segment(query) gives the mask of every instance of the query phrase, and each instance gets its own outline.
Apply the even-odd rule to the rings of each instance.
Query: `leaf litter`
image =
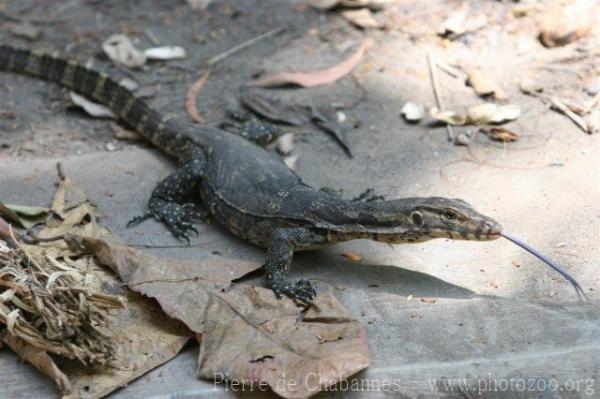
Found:
[[[130,289],[157,300],[163,309],[169,316],[181,321],[196,334],[201,342],[198,375],[209,380],[221,375],[236,381],[264,381],[278,394],[284,397],[306,397],[367,367],[370,363],[365,329],[331,293],[320,293],[308,311],[288,298],[277,299],[271,290],[242,284],[231,285],[231,280],[242,276],[260,267],[260,263],[230,259],[214,256],[200,261],[175,263],[171,260],[148,256],[133,248],[113,245],[101,240],[89,238],[72,241],[71,247],[96,255],[97,261],[116,272]],[[294,388],[276,383],[283,377],[303,381],[317,373],[323,379],[320,383],[300,384]],[[322,342],[323,336],[336,338]]]
[[[101,353],[112,362],[93,362],[90,354],[78,354],[79,361],[62,361],[60,367],[48,356],[49,350],[9,333],[1,338],[4,343],[51,378],[66,397],[101,397],[174,357],[194,333],[201,342],[198,375],[213,380],[218,376],[248,383],[261,380],[282,397],[307,397],[367,367],[370,362],[366,333],[363,327],[331,293],[321,293],[308,310],[287,298],[277,299],[271,290],[242,284],[231,285],[231,281],[261,267],[261,263],[213,256],[197,261],[181,261],[145,255],[140,250],[123,245],[118,238],[96,223],[95,209],[81,190],[68,178],[61,181],[52,205],[53,217],[37,237],[40,241],[35,245],[23,245],[30,253],[43,254],[43,258],[60,271],[43,280],[41,286],[63,293],[63,285],[79,292],[74,298],[90,306],[93,302],[90,292],[97,293],[99,299],[116,298],[114,304],[125,305],[126,309],[107,319],[105,337],[113,337]],[[277,382],[284,376],[302,381],[319,376],[314,383],[283,387]],[[21,331],[20,316],[11,316],[15,321],[9,321],[12,331]],[[119,275],[127,290],[101,265],[107,266]],[[156,303],[138,294],[157,300],[166,315],[158,311]],[[84,341],[88,345],[99,345],[95,337]],[[81,360],[99,365],[80,367]],[[1,251],[15,251],[4,245]],[[74,283],[90,285],[82,288]]]
[[[68,178],[61,181],[52,205],[52,216],[45,228],[37,235],[43,239],[37,243],[18,243],[16,248],[6,252],[1,240],[2,252],[0,256],[0,323],[9,326],[0,339],[21,357],[52,379],[64,397],[102,397],[175,356],[192,335],[188,330],[164,316],[157,305],[151,301],[121,288],[121,284],[113,275],[97,265],[90,256],[79,256],[70,251],[62,237],[69,234],[80,234],[92,237],[112,237],[108,230],[97,226],[94,208],[82,191]],[[60,367],[49,354],[61,355]]]

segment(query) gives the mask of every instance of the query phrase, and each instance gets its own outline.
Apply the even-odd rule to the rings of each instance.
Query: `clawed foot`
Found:
[[[303,304],[307,305],[311,303],[316,296],[316,291],[312,284],[308,280],[304,279],[301,279],[292,284],[288,281],[284,281],[279,284],[273,285],[272,289],[278,298],[280,298],[284,295]]]
[[[148,218],[153,217],[166,225],[176,239],[184,239],[189,245],[190,241],[187,233],[192,232],[198,236],[198,232],[194,225],[205,219],[207,215],[205,211],[197,205],[193,203],[179,204],[173,202],[169,202],[161,199],[150,199],[149,210],[142,215],[136,217],[127,223],[127,228],[139,223]]]

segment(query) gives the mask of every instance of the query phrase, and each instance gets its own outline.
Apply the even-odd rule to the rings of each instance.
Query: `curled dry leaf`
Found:
[[[342,255],[342,256],[351,261],[355,262],[359,262],[363,260],[363,256],[347,251],[340,254]]]
[[[425,111],[423,105],[417,103],[411,102],[407,102],[401,110],[401,114],[404,119],[408,122],[414,123],[419,121],[423,118]]]
[[[446,110],[440,110],[434,107],[430,111],[431,116],[438,121],[451,125],[462,125],[466,124],[467,120],[466,116],[455,113],[457,112]]]
[[[120,65],[130,68],[138,68],[144,65],[146,61],[146,57],[143,52],[136,48],[128,36],[123,34],[113,34],[102,43],[102,49],[112,61]]]
[[[458,10],[454,11],[438,28],[438,35],[452,39],[456,38],[466,33],[478,30],[484,27],[487,23],[487,17],[483,14],[478,14],[475,16],[469,16],[469,12],[470,8],[468,2],[465,1]]]
[[[465,114],[459,114],[453,111],[445,110],[441,111],[436,108],[432,108],[430,112],[432,117],[441,122],[452,125],[461,125],[470,124],[474,125],[499,124],[517,119],[521,115],[520,107],[514,104],[498,105],[491,103],[484,103],[468,108]]]
[[[68,93],[73,104],[83,109],[88,115],[98,118],[104,118],[117,119],[117,116],[107,107],[101,104],[93,102],[82,96],[72,91]]]
[[[289,85],[295,85],[303,87],[312,87],[334,83],[334,82],[350,73],[362,59],[364,55],[373,45],[372,39],[365,39],[360,46],[350,57],[338,64],[329,68],[319,70],[303,72],[281,72],[273,75],[269,75],[249,83],[248,86],[271,87],[275,87]]]
[[[29,229],[39,224],[45,223],[49,216],[49,209],[42,207],[13,204],[6,204],[0,201],[0,216],[2,216],[11,222],[15,223],[19,226],[24,228]]]
[[[480,96],[491,96],[499,100],[503,100],[508,99],[503,89],[494,81],[490,77],[485,74],[478,68],[474,68],[467,72],[467,77],[466,84],[472,87],[476,93]]]
[[[187,114],[192,121],[196,123],[202,124],[204,123],[204,119],[198,111],[197,106],[197,98],[204,85],[208,79],[210,75],[210,70],[208,70],[197,80],[190,86],[186,94],[185,106]]]
[[[519,135],[511,130],[507,129],[503,127],[493,127],[489,128],[482,128],[478,131],[488,136],[491,140],[503,142],[513,142],[518,140]]]
[[[151,48],[144,50],[144,54],[147,59],[160,60],[168,60],[185,58],[187,54],[185,49],[181,47],[177,46],[163,46],[161,47],[157,47]]]
[[[338,121],[338,114],[330,109],[325,108],[321,109],[311,105],[289,104],[285,103],[279,99],[261,93],[256,89],[242,91],[241,101],[247,108],[260,115],[273,121],[286,123],[292,125],[298,126],[311,123],[332,136],[350,158],[353,155],[347,142],[346,133],[347,128]]]
[[[215,256],[198,262],[184,262],[147,256],[135,249],[110,244],[100,240],[82,237],[76,240],[77,246],[95,255],[98,261],[114,270],[131,289],[151,298],[155,298],[167,314],[181,321],[201,337],[198,374],[213,381],[218,377],[222,380],[265,382],[278,394],[285,397],[306,397],[363,369],[370,364],[365,328],[329,293],[320,293],[311,308],[306,311],[287,298],[277,299],[271,290],[241,284],[230,286],[229,281],[259,267],[261,263],[229,259]],[[303,381],[313,377],[321,380],[294,386],[278,383],[284,374],[286,378]]]
[[[490,103],[486,103],[471,107],[467,111],[467,122],[474,125],[493,124],[499,124],[517,119],[521,114],[520,107],[514,104],[502,105],[501,106]]]

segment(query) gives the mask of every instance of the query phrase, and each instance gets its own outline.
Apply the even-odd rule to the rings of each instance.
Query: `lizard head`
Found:
[[[436,238],[447,238],[459,240],[470,240],[485,241],[499,238],[503,230],[502,226],[492,218],[478,212],[468,203],[460,199],[454,199],[439,197],[414,197],[385,201],[376,201],[364,203],[359,210],[358,225],[365,232],[364,236],[375,240],[389,243],[420,242]],[[356,202],[352,206],[356,208]]]
[[[496,239],[502,231],[502,226],[493,219],[478,212],[468,203],[460,199],[453,199],[438,197],[429,197],[427,198],[415,198],[403,212],[407,220],[406,226],[409,232],[422,239],[435,238],[445,238],[482,241]]]

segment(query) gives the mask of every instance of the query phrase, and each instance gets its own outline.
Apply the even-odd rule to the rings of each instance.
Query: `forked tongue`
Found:
[[[544,262],[556,271],[562,275],[565,279],[569,281],[576,291],[580,301],[582,296],[587,300],[589,300],[584,291],[574,278],[566,271],[560,266],[554,262],[534,248],[529,245],[519,238],[506,231],[503,231],[499,234],[502,236],[521,247]]]

